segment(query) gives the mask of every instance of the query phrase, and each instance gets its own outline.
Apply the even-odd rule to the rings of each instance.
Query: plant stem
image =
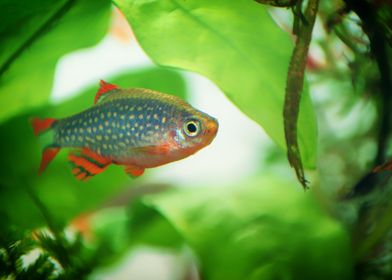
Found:
[[[391,129],[391,114],[390,109],[392,106],[392,99],[390,94],[392,93],[392,84],[390,58],[387,49],[387,40],[382,23],[378,21],[376,10],[372,3],[362,0],[345,0],[347,7],[358,15],[361,19],[364,32],[367,34],[370,42],[370,50],[376,61],[380,76],[379,90],[380,96],[380,112],[381,112],[379,133],[378,134],[378,147],[377,154],[374,161],[376,165],[383,163],[387,157],[387,149],[388,139]],[[362,260],[368,256],[371,251],[387,233],[391,229],[392,223],[392,217],[390,213],[392,210],[392,204],[387,205],[385,212],[379,209],[385,205],[376,205],[369,211],[380,211],[373,222],[374,226],[371,234],[365,237],[356,244],[356,260]],[[375,180],[377,176],[372,176],[373,180],[368,180],[366,184],[367,192],[369,192],[379,185],[379,180]],[[364,218],[360,216],[357,228],[361,228]],[[354,189],[354,193],[361,185],[362,187],[364,179],[363,178]]]
[[[305,189],[307,188],[307,182],[305,178],[297,137],[297,125],[301,95],[303,87],[305,66],[306,66],[308,51],[318,7],[319,0],[309,0],[305,13],[306,23],[299,19],[299,25],[296,31],[297,35],[297,40],[293,52],[289,66],[286,86],[286,90],[283,116],[284,114],[284,125],[288,159],[292,167],[294,167],[297,177]]]

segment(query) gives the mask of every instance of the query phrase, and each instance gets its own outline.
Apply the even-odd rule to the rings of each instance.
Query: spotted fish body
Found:
[[[43,136],[47,134],[46,139],[50,139],[45,145],[40,173],[54,157],[61,148],[73,148],[74,152],[69,155],[69,159],[74,167],[73,172],[78,179],[86,180],[92,176],[101,172],[110,164],[124,165],[126,172],[134,176],[142,175],[144,169],[158,166],[187,157],[210,143],[215,137],[218,127],[217,121],[208,115],[194,108],[180,98],[166,94],[146,89],[122,89],[114,85],[101,81],[101,87],[97,93],[95,106],[72,116],[62,119],[33,120],[33,127],[36,133]]]

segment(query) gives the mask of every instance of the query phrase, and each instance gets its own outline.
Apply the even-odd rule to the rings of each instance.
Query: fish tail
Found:
[[[34,133],[39,139],[43,148],[42,157],[39,169],[38,174],[41,174],[46,168],[49,163],[50,163],[60,150],[60,147],[57,147],[54,143],[54,132],[53,126],[57,119],[49,118],[44,119],[34,118],[30,119],[34,132]]]
[[[50,129],[51,129],[53,124],[56,120],[52,118],[41,119],[36,117],[35,117],[30,120],[30,121],[34,131],[34,133],[37,137],[38,136],[44,132]]]

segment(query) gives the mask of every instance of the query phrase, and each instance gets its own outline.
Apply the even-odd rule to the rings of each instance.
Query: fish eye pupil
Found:
[[[190,137],[194,137],[198,135],[200,131],[200,125],[199,121],[194,120],[190,120],[186,122],[185,121],[183,128],[184,133],[188,136]]]
[[[195,123],[191,122],[187,124],[187,130],[191,133],[195,133],[197,131],[197,127]]]

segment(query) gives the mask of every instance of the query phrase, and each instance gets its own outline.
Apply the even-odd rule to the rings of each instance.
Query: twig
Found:
[[[305,13],[306,22],[300,21],[296,31],[297,35],[297,40],[293,52],[289,66],[286,86],[286,90],[283,116],[284,114],[284,125],[288,159],[291,166],[294,167],[297,177],[305,189],[307,188],[307,182],[305,178],[298,142],[297,137],[297,125],[301,95],[303,87],[305,66],[306,66],[308,51],[314,24],[318,8],[319,0],[309,0]]]

